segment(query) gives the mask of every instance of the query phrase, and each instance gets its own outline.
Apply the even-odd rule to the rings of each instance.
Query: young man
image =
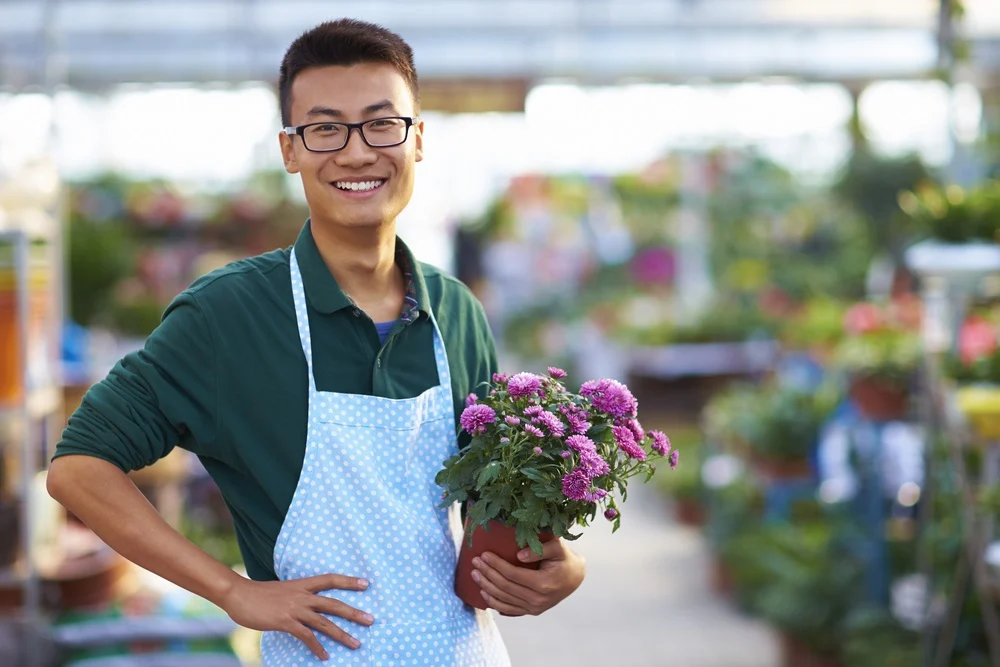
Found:
[[[345,19],[318,26],[295,40],[282,60],[279,88],[284,129],[279,137],[286,170],[301,177],[311,215],[293,248],[239,261],[202,278],[175,299],[141,352],[122,358],[106,379],[91,389],[59,442],[48,476],[49,492],[127,559],[219,605],[239,624],[263,631],[262,654],[264,667],[325,661],[346,665],[501,665],[509,662],[491,616],[463,605],[453,593],[457,513],[436,508],[441,492],[432,479],[446,457],[457,450],[455,421],[467,395],[496,371],[495,349],[482,307],[463,284],[416,260],[396,235],[395,220],[412,195],[415,163],[422,159],[424,124],[418,119],[418,89],[411,49],[399,36],[375,25]],[[232,513],[250,579],[240,577],[168,526],[125,475],[166,455],[176,444],[197,454],[216,481]],[[507,615],[541,614],[573,592],[584,579],[584,561],[559,540],[547,544],[539,571],[516,568],[488,555],[477,566],[486,601]]]

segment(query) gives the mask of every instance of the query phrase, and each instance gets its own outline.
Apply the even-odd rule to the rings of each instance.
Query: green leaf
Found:
[[[477,478],[477,487],[481,488],[498,477],[501,469],[501,463],[497,461],[493,461],[486,466],[479,474]]]
[[[520,471],[524,476],[531,480],[544,483],[548,483],[550,480],[537,470],[533,468],[521,468]]]
[[[543,554],[543,546],[536,533],[530,533],[528,536],[528,543],[534,553],[540,556]]]

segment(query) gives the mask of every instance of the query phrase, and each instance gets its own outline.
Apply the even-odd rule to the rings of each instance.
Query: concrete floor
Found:
[[[496,618],[515,667],[552,667],[557,665],[619,667],[780,667],[778,640],[766,625],[743,615],[711,592],[708,582],[709,553],[698,531],[675,524],[655,491],[637,481],[631,487],[620,530],[613,536],[607,523],[594,523],[572,547],[587,558],[588,576],[579,591],[558,606],[540,617]]]

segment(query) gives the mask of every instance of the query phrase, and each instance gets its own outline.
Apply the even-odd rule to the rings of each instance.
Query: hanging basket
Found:
[[[872,421],[888,421],[905,419],[909,405],[909,392],[907,388],[899,383],[876,376],[852,377],[849,389],[850,397],[864,417]]]

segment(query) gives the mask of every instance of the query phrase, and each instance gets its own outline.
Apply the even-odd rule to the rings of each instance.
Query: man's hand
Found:
[[[553,607],[571,594],[582,584],[586,569],[584,558],[568,548],[562,539],[554,539],[543,544],[543,553],[540,557],[529,549],[522,550],[518,556],[522,562],[541,561],[540,568],[535,570],[512,565],[494,554],[488,552],[473,560],[474,569],[472,577],[483,588],[483,596],[489,606],[508,616],[537,615]]]
[[[336,589],[362,591],[369,585],[365,580],[339,575],[322,575],[298,580],[261,582],[242,578],[234,584],[221,601],[220,605],[233,620],[241,626],[260,631],[281,631],[291,634],[306,644],[319,659],[326,660],[328,656],[313,632],[322,632],[338,642],[352,649],[360,648],[360,642],[326,618],[323,614],[335,616],[370,627],[374,620],[370,615],[336,600],[317,595],[321,591]]]

